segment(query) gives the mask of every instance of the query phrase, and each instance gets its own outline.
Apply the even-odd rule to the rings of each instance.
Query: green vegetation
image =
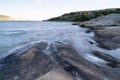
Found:
[[[63,16],[55,17],[47,20],[50,21],[82,21],[80,22],[85,21],[87,21],[98,17],[110,14],[115,14],[113,13],[118,14],[120,14],[120,9],[118,8],[114,9],[106,9],[102,10],[88,11],[84,11],[76,12],[72,12],[67,14],[61,15]]]

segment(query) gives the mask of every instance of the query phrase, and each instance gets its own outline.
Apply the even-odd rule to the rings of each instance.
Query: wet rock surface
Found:
[[[56,65],[52,63],[48,57],[48,56],[45,55],[42,50],[43,50],[47,47],[47,43],[42,43],[44,42],[40,43],[34,46],[20,55],[18,56],[10,55],[1,61],[0,65],[4,65],[0,68],[0,80],[34,80],[40,76],[41,76],[50,71],[50,70]],[[7,62],[6,60],[7,58]]]
[[[47,47],[47,43],[46,42],[42,42],[37,44],[28,50],[21,54],[22,55],[16,56],[10,55],[10,57],[8,56],[10,60],[9,62],[5,62],[7,61],[3,59],[0,64],[0,65],[4,65],[0,68],[0,80],[119,80],[120,78],[120,70],[112,67],[110,68],[105,68],[104,66],[100,66],[93,63],[87,60],[82,56],[78,54],[78,53],[73,46],[66,44],[64,44],[60,42],[56,42],[49,45],[49,50],[51,53],[50,55],[46,55],[43,50]],[[106,59],[111,60],[112,60],[112,57],[107,56],[110,57]],[[102,56],[105,60],[104,55],[100,56],[99,54],[100,59]],[[13,56],[14,58],[14,59],[12,58]],[[98,54],[97,55],[98,57]]]
[[[99,44],[100,47],[110,50],[120,48],[120,26],[113,27],[111,26],[109,27],[100,29],[96,29],[94,30],[96,34],[95,39]]]
[[[98,46],[106,49],[111,50],[115,49],[120,48],[120,14],[111,14],[106,16],[105,16],[94,19],[89,21],[80,23],[80,26],[84,27],[88,27],[89,28],[93,31],[95,32],[95,39],[98,44]]]
[[[105,53],[100,52],[96,51],[92,53],[99,58],[104,60],[108,62],[106,64],[110,67],[116,68],[120,68],[120,59],[115,58]]]

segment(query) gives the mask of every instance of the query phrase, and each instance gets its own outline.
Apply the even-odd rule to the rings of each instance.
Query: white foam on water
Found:
[[[91,54],[86,54],[85,58],[90,61],[98,64],[103,64],[104,62],[104,64],[108,62],[95,56]]]
[[[118,48],[119,49],[111,50],[105,50],[104,52],[116,58],[120,59],[120,49]]]
[[[61,42],[72,45],[77,51],[79,54],[85,56],[87,54],[91,54],[92,51],[98,51],[102,52],[107,53],[115,57],[119,57],[120,55],[120,49],[114,50],[105,50],[100,48],[96,46],[98,44],[93,40],[94,34],[93,32],[87,33],[85,32],[89,29],[85,28],[83,28],[76,25],[71,25],[71,23],[63,22],[12,22],[14,23],[10,22],[4,23],[6,22],[2,23],[7,26],[3,26],[0,31],[1,33],[5,31],[6,36],[0,35],[0,50],[0,55],[7,55],[11,53],[9,52],[14,52],[15,50],[25,46],[25,43],[32,44],[34,44],[43,41],[49,43],[47,44],[54,43],[56,41]],[[101,60],[97,58],[90,55],[87,56],[89,56],[89,60],[97,61],[100,62]],[[50,54],[47,47],[47,49],[43,51],[46,52],[44,53]],[[21,33],[24,32],[24,34],[16,35],[17,32]],[[16,34],[12,33],[12,37],[10,34],[9,36],[9,32],[16,32],[14,33]],[[89,43],[91,42],[95,44],[93,44]],[[5,48],[4,49],[4,50],[1,49]],[[11,50],[13,51],[8,51]],[[8,30],[8,33],[7,32]],[[7,53],[8,52],[10,53]]]

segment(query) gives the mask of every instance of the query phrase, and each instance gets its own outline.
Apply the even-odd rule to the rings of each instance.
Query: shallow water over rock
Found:
[[[110,52],[113,55],[114,55],[113,52],[117,54],[117,52],[118,50],[111,51],[102,49],[96,46],[98,44],[94,41],[93,36],[94,38],[94,34],[93,32],[89,32],[89,29],[87,28],[78,27],[77,25],[71,25],[71,23],[69,22],[0,22],[1,27],[0,32],[1,35],[0,36],[0,56],[3,57],[4,57],[10,54],[14,54],[18,55],[22,53],[31,47],[36,43],[43,41],[48,43],[48,47],[44,50],[45,53],[49,55],[51,52],[49,50],[49,46],[52,44],[57,43],[55,42],[62,43],[72,45],[80,55],[84,56],[87,59],[93,62],[98,64],[105,63],[106,63],[105,61],[100,59],[96,57],[91,54],[93,51],[97,51],[104,52],[109,54]],[[116,55],[114,56],[115,58],[116,56]]]
[[[120,75],[120,60],[112,57],[113,56],[118,57],[112,53],[119,52],[119,48],[118,50],[107,50],[97,47],[97,43],[94,41],[93,36],[94,38],[94,33],[89,30],[89,29],[71,25],[71,23],[61,22],[0,22],[2,25],[2,27],[0,31],[1,35],[0,34],[1,40],[0,38],[1,43],[0,48],[0,54],[1,58],[0,63],[0,80],[52,80],[117,80],[120,78],[119,73]],[[110,54],[111,52],[112,56],[108,55],[108,54]]]
[[[80,52],[86,53],[90,51],[93,46],[89,43],[90,41],[95,42],[92,39],[94,35],[91,31],[91,33],[87,33],[85,32],[89,29],[81,28],[77,27],[79,26],[74,26],[70,24],[72,23],[60,22],[0,22],[1,29],[0,30],[0,43],[0,56],[4,56],[9,54],[17,49],[24,47],[24,46],[32,44],[38,42],[45,41],[49,43],[55,42],[55,41],[67,43],[75,46],[76,48],[76,49],[80,50]],[[7,52],[9,53],[6,53]]]

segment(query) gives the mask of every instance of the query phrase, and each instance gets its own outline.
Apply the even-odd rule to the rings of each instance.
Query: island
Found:
[[[15,18],[10,16],[4,15],[0,15],[0,21],[14,21],[25,20],[21,18]]]

